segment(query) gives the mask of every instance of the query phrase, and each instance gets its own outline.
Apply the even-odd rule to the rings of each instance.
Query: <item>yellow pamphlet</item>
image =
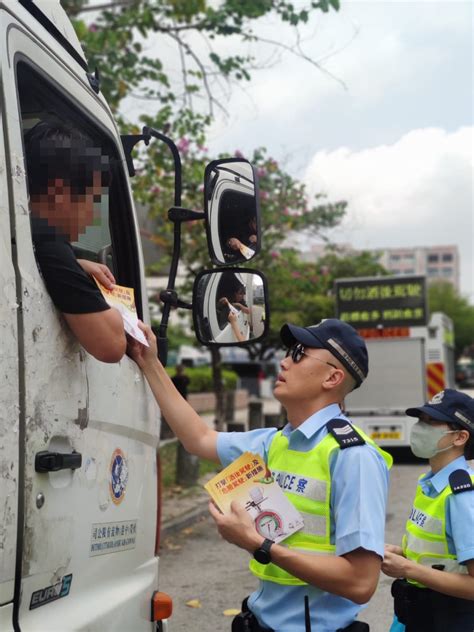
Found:
[[[260,535],[276,542],[280,542],[304,526],[303,518],[290,501],[273,477],[262,458],[256,454],[246,452],[205,484],[205,488],[220,511],[225,514],[230,513],[230,506],[233,501],[237,501],[244,506],[254,521],[256,529]]]
[[[144,345],[149,346],[145,336],[139,327],[134,296],[134,289],[128,287],[116,285],[110,290],[104,286],[94,277],[96,283],[109,306],[116,308],[120,313],[123,319],[125,332],[134,338]]]

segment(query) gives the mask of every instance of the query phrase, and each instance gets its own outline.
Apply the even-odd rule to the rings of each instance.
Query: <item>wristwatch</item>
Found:
[[[274,541],[269,539],[265,539],[259,548],[254,551],[254,559],[258,562],[262,564],[269,564],[271,561],[270,547],[274,544]]]

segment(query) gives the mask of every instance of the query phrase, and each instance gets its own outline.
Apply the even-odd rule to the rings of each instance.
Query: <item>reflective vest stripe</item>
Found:
[[[304,512],[300,512],[303,518],[304,523],[303,532],[313,535],[318,536],[324,537],[326,535],[327,525],[327,520],[325,516],[311,514]]]
[[[335,546],[331,546],[324,550],[320,547],[316,550],[306,548],[302,546],[291,546],[291,550],[294,550],[298,551],[303,552],[309,555],[321,556],[326,555],[335,555]],[[285,546],[289,548],[284,541],[279,543],[279,546]]]
[[[309,498],[313,501],[325,502],[327,491],[327,483],[326,481],[306,476],[304,478],[293,473],[281,470],[272,469],[272,474],[274,478],[285,492],[297,496]],[[303,479],[304,485],[300,484]]]
[[[413,534],[408,532],[406,540],[406,546],[408,550],[417,554],[426,553],[431,553],[439,555],[444,555],[449,554],[447,550],[447,544],[445,540],[437,541],[433,541],[421,538]]]

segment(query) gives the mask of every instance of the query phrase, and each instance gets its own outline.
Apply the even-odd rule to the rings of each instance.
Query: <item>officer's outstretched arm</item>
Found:
[[[146,347],[133,339],[129,338],[127,352],[143,371],[161,411],[167,422],[188,452],[202,458],[219,462],[217,454],[217,432],[210,428],[206,423],[180,394],[157,357],[157,346],[156,339],[150,327],[139,323],[151,347]]]
[[[404,578],[414,580],[435,591],[454,597],[470,600],[474,600],[474,560],[467,561],[468,574],[464,574],[442,571],[424,566],[397,554],[386,550],[384,560],[382,566],[382,571],[388,576],[396,578]]]

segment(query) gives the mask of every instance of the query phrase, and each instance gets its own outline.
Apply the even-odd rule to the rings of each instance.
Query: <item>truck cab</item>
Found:
[[[158,587],[159,562],[156,551],[158,520],[157,448],[159,435],[159,412],[138,367],[126,355],[117,364],[102,364],[79,346],[50,299],[38,269],[33,248],[24,153],[24,134],[40,120],[53,117],[76,127],[105,147],[113,165],[113,177],[107,196],[102,196],[94,224],[72,245],[78,256],[108,263],[120,285],[134,288],[138,317],[149,320],[143,264],[137,222],[119,133],[106,101],[96,88],[74,30],[58,1],[0,1],[0,232],[2,240],[0,251],[2,349],[0,357],[0,630],[87,630],[99,632],[118,629],[149,632],[158,628],[151,613],[154,594]]]

